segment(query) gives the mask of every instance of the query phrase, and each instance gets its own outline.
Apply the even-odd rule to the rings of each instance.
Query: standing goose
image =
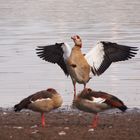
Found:
[[[84,56],[81,50],[82,46],[82,42],[81,38],[77,35],[74,36],[70,38],[74,41],[74,47],[72,48],[66,43],[57,43],[52,45],[44,46],[38,46],[37,51],[37,55],[44,60],[52,63],[56,63],[61,67],[65,74],[66,75],[71,77],[73,83],[74,89],[74,98],[76,95],[76,82],[80,84],[84,84],[84,88],[86,87],[86,83],[90,80],[90,76],[89,75],[92,70],[93,75],[97,75],[98,76],[102,74],[111,64],[113,62],[124,61],[130,59],[135,56],[137,49],[138,51],[137,47],[132,47],[121,45],[114,43],[101,41],[86,54]]]
[[[98,112],[99,112],[109,109],[117,108],[121,110],[123,113],[127,108],[121,100],[114,96],[110,94],[104,92],[98,91],[92,91],[91,89],[85,88],[80,94],[76,96],[75,100],[73,102],[74,105],[79,109],[86,112],[93,113],[95,114],[95,117],[93,119],[92,127],[95,128],[97,127],[99,117],[98,116]]]
[[[19,111],[23,109],[29,109],[34,111],[39,112],[41,113],[41,117],[42,127],[46,126],[45,125],[45,121],[44,112],[50,112],[52,110],[57,108],[61,106],[63,101],[61,96],[57,92],[55,89],[49,88],[50,89],[40,91],[24,99],[18,104],[14,106],[14,108],[15,112]]]

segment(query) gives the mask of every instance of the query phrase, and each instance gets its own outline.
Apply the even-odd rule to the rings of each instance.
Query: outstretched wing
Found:
[[[111,64],[113,62],[124,61],[130,59],[136,55],[136,51],[138,51],[138,48],[136,47],[131,47],[117,44],[117,43],[106,42],[102,41],[103,42],[99,42],[94,48],[85,55],[85,58],[90,66],[92,67],[92,71],[94,75],[98,75],[98,76],[102,74]]]
[[[69,75],[69,73],[67,69],[65,61],[70,53],[71,50],[67,44],[63,43],[56,43],[56,44],[45,46],[38,46],[38,48],[36,50],[38,51],[36,52],[39,57],[46,61],[53,63],[57,63],[62,69],[67,76]]]

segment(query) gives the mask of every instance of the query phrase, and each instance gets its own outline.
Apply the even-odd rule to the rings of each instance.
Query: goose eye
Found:
[[[91,89],[89,87],[88,91],[91,92]]]
[[[79,39],[81,38],[77,35],[76,34],[77,39]]]

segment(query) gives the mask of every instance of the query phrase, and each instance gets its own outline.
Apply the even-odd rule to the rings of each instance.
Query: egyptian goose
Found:
[[[44,60],[53,63],[57,63],[62,69],[64,71],[65,75],[70,76],[72,80],[74,88],[74,97],[76,94],[76,82],[81,83],[79,84],[84,84],[84,88],[86,87],[86,83],[90,80],[90,76],[89,75],[92,70],[93,75],[97,75],[98,76],[102,74],[111,64],[113,62],[122,61],[130,59],[135,56],[137,49],[138,51],[137,47],[132,47],[121,45],[114,43],[101,41],[86,54],[84,55],[81,51],[82,46],[82,42],[81,38],[77,35],[70,38],[74,41],[74,47],[72,48],[66,43],[57,43],[52,45],[44,46],[38,46],[37,51],[37,55]]]
[[[97,127],[98,122],[99,118],[98,113],[99,112],[109,109],[117,108],[120,109],[123,113],[127,108],[121,100],[114,96],[110,94],[104,92],[98,91],[94,91],[88,88],[85,88],[82,92],[77,95],[73,102],[73,105],[77,107],[79,109],[86,112],[93,113],[95,114],[95,117],[93,117],[92,127],[95,128]]]
[[[41,117],[42,127],[46,126],[45,125],[45,121],[44,112],[50,112],[52,110],[57,108],[61,106],[63,101],[61,96],[60,95],[55,89],[49,88],[50,89],[40,91],[24,99],[18,104],[14,106],[14,110],[15,112],[19,111],[23,109],[29,109],[34,111],[39,112],[41,113]]]

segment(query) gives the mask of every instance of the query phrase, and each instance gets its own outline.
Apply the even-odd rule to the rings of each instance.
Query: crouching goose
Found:
[[[61,96],[60,95],[55,89],[49,88],[50,89],[40,91],[24,99],[18,104],[14,106],[14,108],[15,112],[19,111],[23,109],[29,109],[34,111],[39,112],[41,113],[41,117],[42,127],[46,126],[45,125],[45,121],[44,112],[49,112],[54,109],[55,109],[61,106],[63,101]]]
[[[74,97],[76,94],[76,82],[82,84],[84,84],[84,88],[86,87],[86,83],[90,80],[90,76],[89,75],[92,70],[93,75],[97,75],[98,76],[102,74],[111,64],[113,62],[122,61],[130,59],[135,56],[137,49],[138,51],[137,47],[132,47],[121,45],[114,43],[101,41],[86,54],[84,56],[81,50],[82,46],[82,42],[81,38],[77,35],[74,36],[70,38],[74,41],[74,46],[72,49],[68,44],[64,43],[57,43],[52,45],[42,46],[38,46],[37,51],[37,55],[44,60],[52,63],[56,63],[61,67],[65,74],[66,75],[71,77],[73,83],[74,89]]]
[[[92,91],[91,89],[85,88],[80,94],[76,96],[75,100],[73,101],[73,105],[77,107],[79,109],[86,112],[93,113],[95,114],[95,117],[93,119],[92,127],[95,128],[97,127],[99,117],[98,116],[98,112],[100,112],[108,109],[117,108],[121,110],[123,113],[127,108],[121,100],[114,96],[110,94],[104,92],[98,91]]]

